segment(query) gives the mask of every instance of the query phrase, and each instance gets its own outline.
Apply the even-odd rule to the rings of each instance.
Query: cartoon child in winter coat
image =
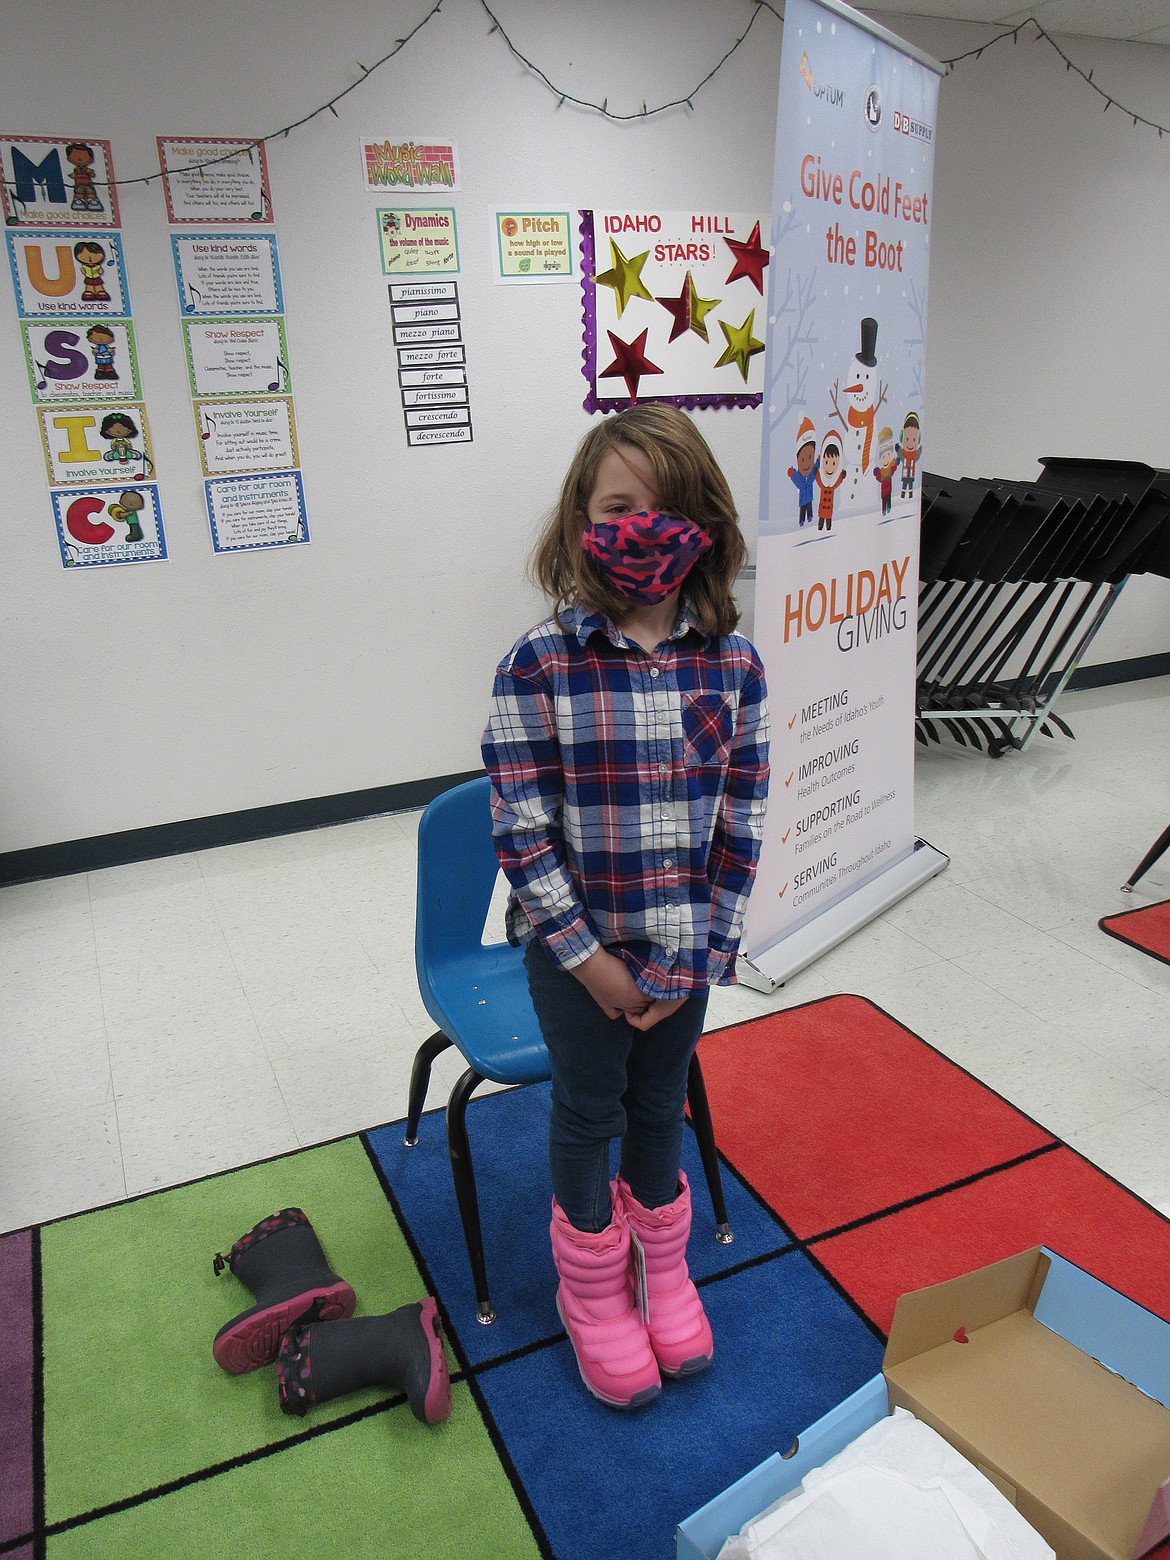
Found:
[[[878,431],[878,463],[873,469],[873,476],[879,483],[881,499],[881,513],[883,517],[890,513],[892,505],[892,491],[893,479],[898,463],[892,429],[886,425]]]
[[[810,418],[804,417],[796,435],[796,466],[788,468],[787,474],[797,489],[799,501],[799,526],[803,527],[807,523],[811,524],[815,481],[819,466],[816,457],[816,438],[814,426]]]
[[[815,474],[815,479],[820,491],[818,510],[818,530],[831,530],[836,490],[845,479],[846,474],[841,454],[841,436],[831,429],[822,439],[820,457]]]
[[[901,497],[913,496],[917,463],[921,456],[921,439],[919,418],[916,413],[910,412],[904,420],[901,441],[896,447],[897,455],[902,464],[901,489]]]

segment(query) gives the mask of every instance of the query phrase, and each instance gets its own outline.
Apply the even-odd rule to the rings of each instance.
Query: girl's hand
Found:
[[[602,948],[570,971],[583,985],[608,1018],[615,1019],[623,1016],[632,1022],[652,1005],[651,999],[638,988],[623,960]]]
[[[626,1013],[626,1017],[631,1026],[643,1031],[648,1030],[662,1020],[670,1016],[680,1008],[689,999],[686,996],[674,999],[659,999],[651,1000],[647,1008],[640,1014]]]

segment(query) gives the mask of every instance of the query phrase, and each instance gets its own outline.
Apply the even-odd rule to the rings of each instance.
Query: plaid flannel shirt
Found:
[[[553,960],[569,970],[603,946],[623,956],[640,988],[652,997],[676,997],[731,981],[750,886],[758,859],[768,783],[768,716],[763,668],[753,646],[739,634],[710,638],[693,623],[684,602],[672,634],[652,654],[623,636],[607,617],[578,605],[538,625],[519,640],[497,671],[482,753],[492,784],[493,831],[497,853],[512,890],[507,913],[508,940],[519,944],[538,934]]]

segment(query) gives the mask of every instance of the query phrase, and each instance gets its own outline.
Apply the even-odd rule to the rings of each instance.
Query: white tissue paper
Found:
[[[1053,1551],[993,1484],[939,1435],[907,1411],[898,1407],[821,1467],[810,1471],[800,1486],[744,1526],[723,1545],[717,1560],[872,1560],[1056,1560]]]

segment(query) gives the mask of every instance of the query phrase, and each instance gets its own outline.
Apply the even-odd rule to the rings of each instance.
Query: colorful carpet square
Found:
[[[897,1297],[901,1292],[946,1279],[1038,1244],[1047,1245],[1162,1316],[1170,1318],[1170,1222],[1065,1146],[1057,1145],[1051,1151],[884,1216],[845,1233],[812,1244],[811,1249],[882,1330],[887,1332]]]
[[[677,1522],[794,1436],[877,1371],[896,1295],[1042,1241],[1166,1316],[1170,1291],[1170,1223],[869,1002],[844,995],[705,1036],[701,1046],[734,1242],[719,1244],[693,1134],[686,1134],[684,1163],[695,1192],[691,1259],[716,1335],[715,1363],[702,1377],[668,1384],[654,1405],[623,1416],[587,1396],[554,1306],[555,1277],[548,1248],[547,1084],[486,1095],[467,1110],[496,1323],[480,1326],[452,1184],[441,1109],[423,1116],[417,1146],[405,1148],[401,1123],[0,1238],[0,1296],[8,1321],[0,1364],[0,1420],[5,1466],[0,1486],[0,1558],[177,1560],[229,1548],[254,1560],[435,1556],[442,1560],[600,1560],[627,1554],[671,1560]],[[428,1430],[393,1389],[370,1387],[292,1420],[280,1413],[272,1368],[229,1378],[212,1361],[211,1338],[251,1297],[230,1271],[216,1278],[210,1259],[266,1214],[289,1205],[308,1211],[334,1268],[353,1284],[365,1315],[435,1293],[446,1329],[455,1392],[451,1420]]]
[[[33,1244],[31,1232],[22,1231],[0,1239],[0,1306],[6,1319],[2,1388],[0,1395],[0,1444],[4,1449],[4,1476],[0,1483],[0,1546],[32,1530],[34,1519],[34,1363],[36,1350],[34,1306]]]
[[[562,1333],[555,1305],[556,1278],[549,1241],[551,1201],[547,1154],[550,1085],[542,1083],[482,1097],[468,1116],[489,1279],[497,1321],[490,1327],[461,1328],[460,1337],[470,1363],[474,1366]],[[413,1232],[419,1254],[454,1318],[474,1317],[476,1302],[447,1156],[444,1113],[436,1111],[421,1118],[418,1145],[405,1148],[401,1123],[367,1133],[371,1150],[408,1228]],[[731,1174],[722,1177],[734,1243],[725,1247],[714,1240],[714,1217],[694,1134],[685,1133],[683,1167],[693,1187],[694,1223],[689,1257],[696,1280],[791,1245],[791,1237],[768,1208]]]
[[[801,1430],[879,1370],[883,1343],[803,1253],[793,1251],[703,1283],[702,1294],[716,1340],[716,1366],[689,1382],[667,1382],[660,1397],[647,1412],[621,1415],[594,1401],[581,1387],[572,1350],[565,1337],[481,1373],[479,1381],[486,1403],[555,1554],[581,1560],[612,1560],[616,1556],[670,1555],[674,1525],[760,1460],[761,1448],[786,1450]]]
[[[865,999],[842,995],[705,1036],[699,1048],[720,1149],[799,1238],[807,1239],[939,1189],[1053,1143],[1051,1135]]]

